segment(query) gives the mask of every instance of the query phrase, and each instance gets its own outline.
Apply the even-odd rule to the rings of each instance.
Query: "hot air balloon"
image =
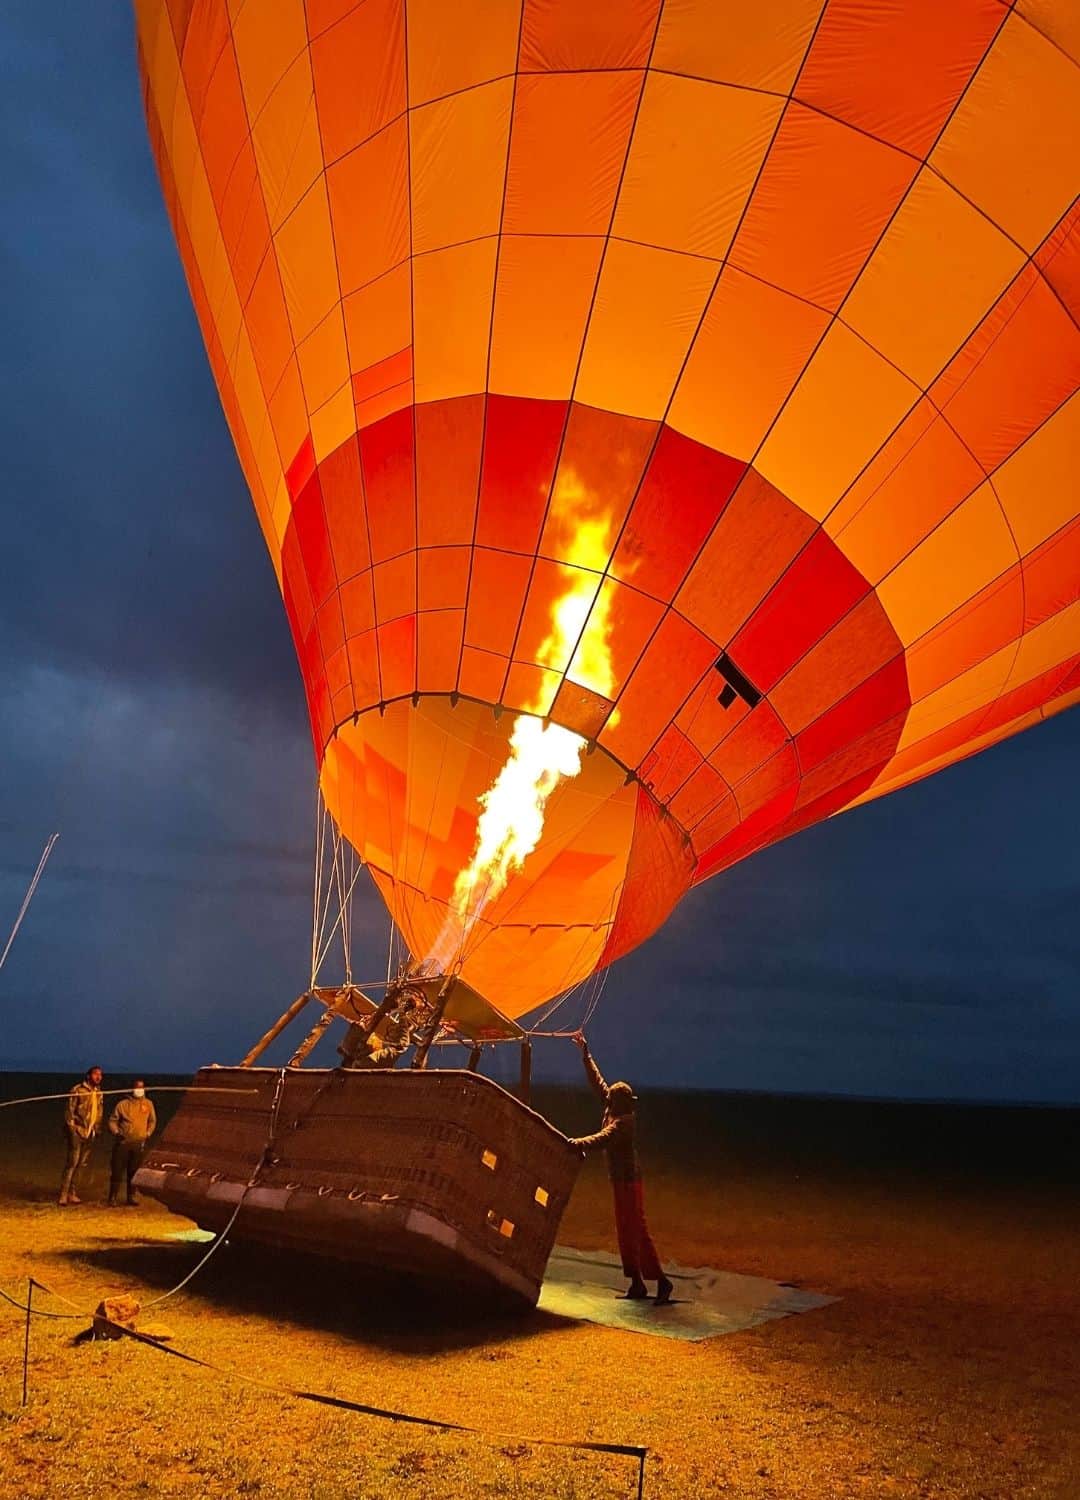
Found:
[[[723,0],[139,0],[138,48],[152,148],[211,365],[285,602],[305,685],[321,792],[338,829],[369,871],[414,958],[522,1016],[644,942],[691,887],[796,830],[909,784],[1072,705],[1080,698],[1080,402],[1080,33],[1072,0],[893,0]]]

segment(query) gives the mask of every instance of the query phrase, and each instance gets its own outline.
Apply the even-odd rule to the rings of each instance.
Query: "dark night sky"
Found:
[[[154,175],[141,118],[129,7],[121,0],[9,0],[0,23],[0,283],[3,287],[0,409],[4,477],[0,604],[0,943],[48,832],[62,837],[0,982],[0,1066],[105,1062],[181,1070],[213,1057],[226,1062],[306,983],[314,781],[305,711],[283,610],[214,391]],[[1070,714],[912,789],[772,848],[689,896],[662,934],[612,972],[592,1031],[609,1069],[645,1082],[736,1088],[1013,1099],[1080,1099],[1080,775],[1080,714]],[[373,895],[365,895],[358,921],[371,972],[385,965],[386,919]]]

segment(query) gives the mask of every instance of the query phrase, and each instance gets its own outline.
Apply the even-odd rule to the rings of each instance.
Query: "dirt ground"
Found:
[[[836,1305],[700,1344],[686,1344],[537,1316],[492,1324],[335,1270],[225,1246],[188,1290],[153,1313],[174,1330],[176,1347],[251,1377],[512,1434],[496,1441],[399,1425],[271,1394],[129,1342],[72,1344],[84,1321],[34,1320],[27,1406],[21,1406],[23,1316],[0,1303],[0,1494],[16,1496],[505,1497],[606,1500],[637,1494],[634,1460],[535,1446],[529,1435],[647,1444],[645,1495],[651,1500],[720,1495],[770,1500],[917,1497],[927,1500],[1077,1500],[1080,1490],[1080,1217],[1073,1165],[1029,1181],[1021,1150],[1001,1179],[935,1166],[937,1125],[923,1117],[922,1145],[899,1163],[855,1107],[825,1138],[758,1104],[752,1130],[732,1103],[715,1142],[702,1138],[709,1105],[687,1105],[682,1135],[654,1103],[647,1192],[654,1234],[671,1260],[775,1277],[839,1295]],[[3,1110],[0,1114],[0,1286],[22,1295],[30,1273],[89,1309],[106,1291],[129,1289],[146,1299],[178,1282],[202,1248],[176,1237],[186,1224],[150,1203],[135,1210],[105,1210],[103,1149],[82,1208],[59,1210],[50,1200],[60,1161],[55,1118]],[[613,1249],[607,1182],[590,1163],[563,1223],[563,1243]]]

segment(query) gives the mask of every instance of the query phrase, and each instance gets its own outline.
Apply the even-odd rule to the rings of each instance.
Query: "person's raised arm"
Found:
[[[589,1084],[606,1105],[608,1100],[609,1090],[608,1086],[593,1058],[589,1049],[588,1044],[582,1033],[578,1032],[573,1035],[575,1041],[581,1050],[583,1063]]]

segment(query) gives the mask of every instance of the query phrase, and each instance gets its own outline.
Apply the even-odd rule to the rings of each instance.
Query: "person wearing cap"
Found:
[[[156,1129],[156,1113],[154,1105],[146,1096],[145,1084],[142,1079],[136,1079],[129,1094],[119,1100],[113,1110],[107,1127],[114,1138],[112,1157],[108,1203],[110,1207],[118,1206],[121,1185],[126,1183],[126,1205],[137,1206],[139,1200],[132,1181],[142,1161],[146,1145]]]
[[[623,1296],[633,1301],[648,1298],[647,1280],[657,1281],[656,1306],[670,1302],[673,1288],[671,1281],[665,1276],[645,1219],[641,1175],[636,1152],[636,1097],[628,1083],[621,1081],[608,1085],[592,1057],[584,1036],[579,1032],[573,1037],[581,1049],[587,1079],[605,1105],[601,1129],[593,1135],[570,1139],[569,1144],[585,1153],[604,1149],[607,1156],[609,1176],[612,1184],[618,1242],[624,1273],[631,1282]]]
[[[65,1133],[67,1140],[67,1152],[58,1200],[59,1206],[76,1205],[81,1202],[75,1191],[76,1182],[90,1160],[94,1142],[99,1132],[103,1116],[102,1068],[95,1066],[87,1070],[83,1079],[73,1087],[68,1096],[65,1114]]]

